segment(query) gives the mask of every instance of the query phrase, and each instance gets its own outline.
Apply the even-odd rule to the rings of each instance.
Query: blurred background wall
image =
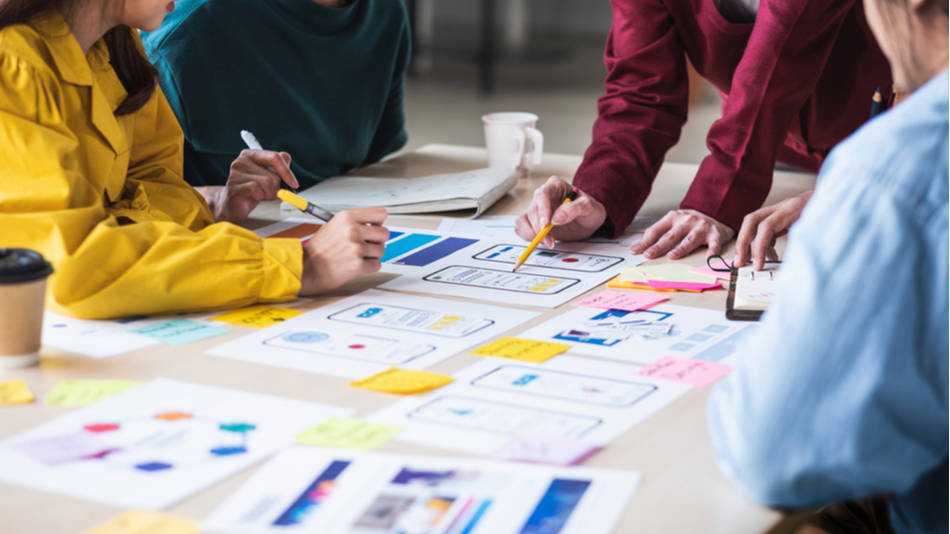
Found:
[[[540,116],[539,127],[545,135],[545,151],[582,155],[590,140],[591,127],[596,116],[596,103],[603,90],[605,72],[602,58],[603,48],[611,20],[611,7],[608,0],[405,0],[410,10],[416,40],[411,75],[407,83],[406,104],[410,150],[431,142],[484,146],[480,116],[492,111],[528,111]],[[680,141],[667,155],[668,161],[699,162],[706,153],[705,136],[709,126],[719,115],[719,96],[703,82],[694,78],[691,88],[691,104],[689,118]]]

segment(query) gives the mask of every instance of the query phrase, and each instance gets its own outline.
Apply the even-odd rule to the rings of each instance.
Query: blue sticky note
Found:
[[[144,326],[131,332],[149,337],[168,345],[177,346],[229,333],[227,329],[201,322],[188,319],[179,318]]]

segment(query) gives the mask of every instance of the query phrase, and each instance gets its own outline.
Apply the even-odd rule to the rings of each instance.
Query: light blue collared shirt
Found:
[[[786,507],[818,506],[880,494],[891,496],[891,523],[897,532],[948,532],[948,75],[945,70],[892,110],[870,122],[838,146],[823,165],[816,193],[792,230],[775,302],[741,348],[736,371],[713,391],[707,414],[719,468],[750,496],[767,505]]]

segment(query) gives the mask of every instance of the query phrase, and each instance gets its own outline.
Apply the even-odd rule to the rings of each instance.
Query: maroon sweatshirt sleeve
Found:
[[[612,0],[613,22],[607,40],[605,52],[606,79],[604,95],[598,100],[598,116],[593,128],[592,142],[573,180],[574,185],[601,202],[605,207],[616,235],[625,230],[645,200],[667,150],[677,142],[687,114],[688,84],[684,51],[678,39],[672,17],[659,0]]]
[[[738,231],[744,216],[762,205],[770,190],[776,157],[785,140],[792,122],[814,91],[845,19],[853,4],[854,0],[762,0],[749,41],[733,77],[722,118],[713,124],[706,139],[711,154],[705,158],[680,207],[704,212]]]

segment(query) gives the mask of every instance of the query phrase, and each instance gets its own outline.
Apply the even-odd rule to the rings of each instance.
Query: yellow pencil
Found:
[[[302,211],[327,222],[333,217],[332,213],[312,203],[288,190],[282,189],[277,192],[277,197],[296,208]]]
[[[531,242],[521,255],[513,268],[512,272],[514,272],[523,265],[541,242],[553,228],[553,223],[549,222],[536,236]],[[579,191],[575,186],[563,201],[561,205],[571,202],[577,198]]]

